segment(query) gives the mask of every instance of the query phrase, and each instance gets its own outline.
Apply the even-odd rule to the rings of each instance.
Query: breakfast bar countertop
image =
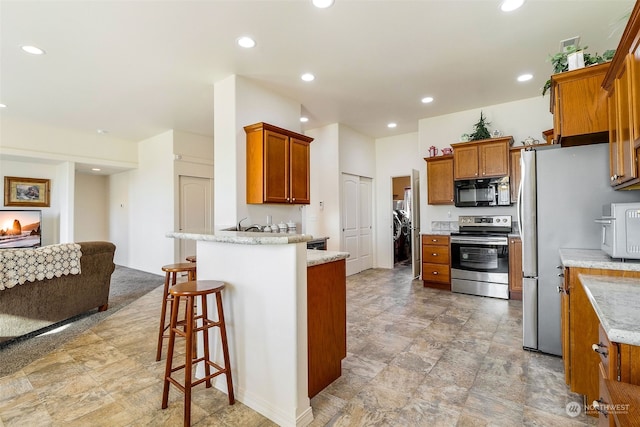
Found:
[[[640,279],[630,278],[617,278],[602,276],[596,276],[580,274],[579,278],[607,336],[611,341],[624,344],[640,346]]]
[[[563,267],[570,267],[593,268],[612,270],[635,271],[640,272],[640,260],[628,260],[624,261],[617,259],[613,259],[599,249],[574,249],[560,248],[559,253]]]
[[[331,262],[337,261],[348,258],[351,255],[347,252],[329,251],[323,250],[307,250],[307,266],[309,267],[323,264]]]
[[[176,231],[167,233],[165,237],[194,240],[205,241],[251,245],[272,245],[302,243],[313,239],[313,235],[301,234],[277,233],[249,232],[230,231],[222,230],[213,232],[187,231]]]

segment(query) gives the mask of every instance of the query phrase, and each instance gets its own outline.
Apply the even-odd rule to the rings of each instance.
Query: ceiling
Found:
[[[303,130],[339,122],[375,139],[417,131],[419,119],[537,96],[552,70],[547,57],[560,50],[560,41],[577,35],[592,54],[616,47],[634,3],[629,0],[528,0],[521,9],[510,13],[499,11],[500,0],[389,0],[385,1],[339,0],[329,9],[316,9],[309,0],[205,1],[51,1],[1,0],[0,5],[0,102],[7,105],[0,114],[53,126],[91,132],[104,128],[110,136],[136,142],[171,129],[213,136],[214,83],[236,73],[299,102],[310,121],[302,126]],[[258,43],[254,49],[238,48],[236,38],[250,34]],[[28,43],[46,50],[45,56],[28,55],[19,48]],[[535,75],[532,81],[519,84],[515,78],[525,72]],[[314,72],[316,80],[307,84],[299,78],[303,72]],[[436,98],[432,104],[422,104],[420,100],[427,95]],[[387,122],[397,122],[396,129],[388,129]]]

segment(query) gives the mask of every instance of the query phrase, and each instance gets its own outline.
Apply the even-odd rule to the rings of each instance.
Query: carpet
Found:
[[[38,331],[0,344],[0,377],[14,373],[69,341],[142,296],[156,288],[163,285],[164,276],[144,272],[117,265],[111,279],[109,297],[109,309],[103,312],[99,312],[95,309]],[[46,333],[57,329],[61,329],[52,335]]]

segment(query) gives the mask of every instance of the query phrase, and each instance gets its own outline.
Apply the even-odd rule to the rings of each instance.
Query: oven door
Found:
[[[501,298],[509,298],[508,287],[509,257],[507,236],[469,235],[451,235],[451,267],[452,291]]]

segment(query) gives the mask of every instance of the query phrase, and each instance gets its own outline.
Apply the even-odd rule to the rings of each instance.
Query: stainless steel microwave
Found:
[[[612,203],[603,206],[603,217],[595,221],[601,225],[601,250],[613,258],[634,259],[640,259],[640,203]]]
[[[507,206],[511,205],[510,194],[509,176],[506,177],[465,180],[458,180],[454,181],[454,202],[456,207],[473,207],[496,206]]]

